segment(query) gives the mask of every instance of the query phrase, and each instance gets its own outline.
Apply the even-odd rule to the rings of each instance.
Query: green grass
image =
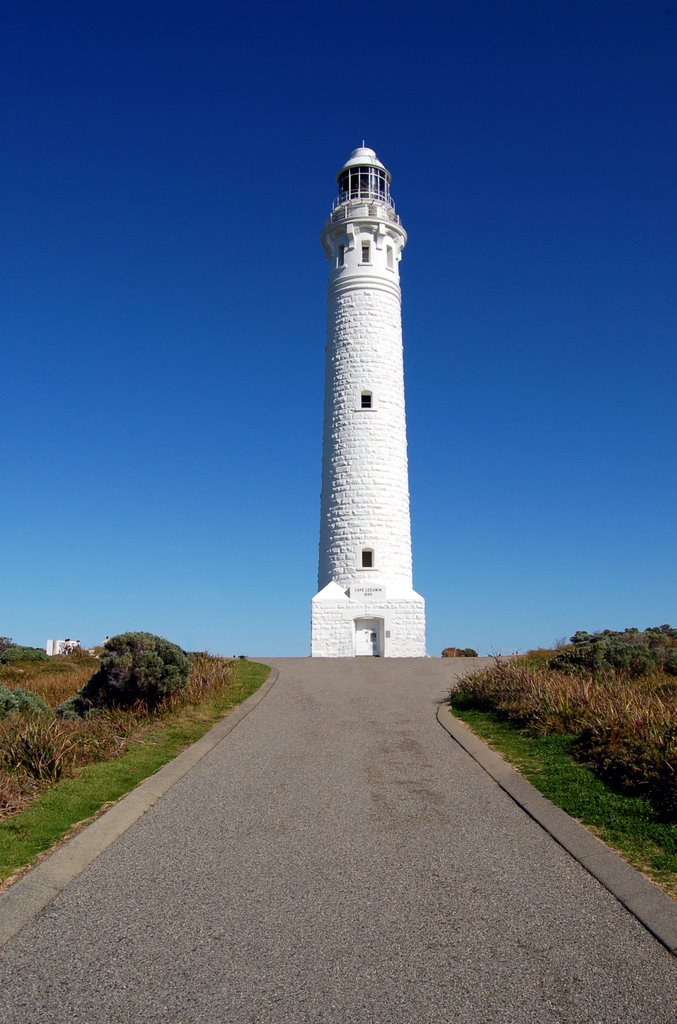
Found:
[[[553,734],[541,738],[528,735],[491,712],[453,706],[453,713],[512,764],[546,797],[589,828],[637,869],[641,871],[672,895],[677,897],[677,829],[672,825],[660,822],[650,803],[639,797],[630,797],[609,788],[587,767],[573,760],[567,752],[571,739],[565,735]]]
[[[266,666],[246,661],[235,661],[235,677],[232,685],[216,699],[211,698],[200,704],[180,708],[143,729],[140,739],[134,743],[118,758],[89,765],[77,777],[66,779],[52,786],[33,801],[27,809],[0,824],[0,881],[6,879],[62,839],[72,826],[92,816],[105,804],[116,801],[198,739],[229,710],[247,698],[265,681],[271,670]]]

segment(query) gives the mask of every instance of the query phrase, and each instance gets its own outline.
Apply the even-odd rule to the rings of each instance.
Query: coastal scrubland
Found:
[[[268,668],[245,660],[232,660],[201,652],[186,654],[174,645],[160,647],[161,657],[140,640],[130,654],[130,643],[115,645],[121,638],[112,638],[111,649],[43,658],[15,657],[0,661],[0,882],[64,836],[70,828],[121,796],[176,755],[257,688],[268,675]],[[151,634],[125,634],[121,637],[147,637]]]
[[[508,758],[544,794],[588,826],[669,891],[676,892],[677,863],[677,630],[667,625],[638,630],[578,632],[556,648],[534,650],[518,657],[496,658],[491,666],[465,676],[450,695],[451,711]]]

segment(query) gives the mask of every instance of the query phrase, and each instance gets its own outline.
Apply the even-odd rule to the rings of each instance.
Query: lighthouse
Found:
[[[407,237],[390,195],[391,175],[371,148],[356,148],[337,175],[338,195],[320,238],[329,267],[318,592],[312,600],[312,657],[425,657],[425,611],[423,598],[413,590],[399,267]]]

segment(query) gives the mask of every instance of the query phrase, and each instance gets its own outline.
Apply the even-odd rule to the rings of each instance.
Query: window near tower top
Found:
[[[363,391],[361,394],[361,400],[360,405],[362,409],[372,409],[372,391]]]
[[[361,555],[362,564],[362,568],[373,568],[374,562],[374,554],[373,549],[363,549]]]
[[[388,245],[387,248],[387,268],[393,271],[394,267],[394,255],[392,246]]]
[[[367,265],[370,261],[370,243],[362,243],[361,252],[362,250],[362,263]]]
[[[345,245],[340,245],[338,248],[337,266],[342,268],[345,264]]]

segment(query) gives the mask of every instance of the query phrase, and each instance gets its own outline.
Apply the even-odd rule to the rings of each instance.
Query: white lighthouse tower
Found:
[[[413,590],[399,273],[399,265],[407,237],[390,196],[390,174],[371,148],[356,148],[337,176],[339,194],[321,238],[329,266],[328,306],[318,593],[312,600],[312,656],[345,657],[364,655],[394,657],[425,657],[424,599]]]

